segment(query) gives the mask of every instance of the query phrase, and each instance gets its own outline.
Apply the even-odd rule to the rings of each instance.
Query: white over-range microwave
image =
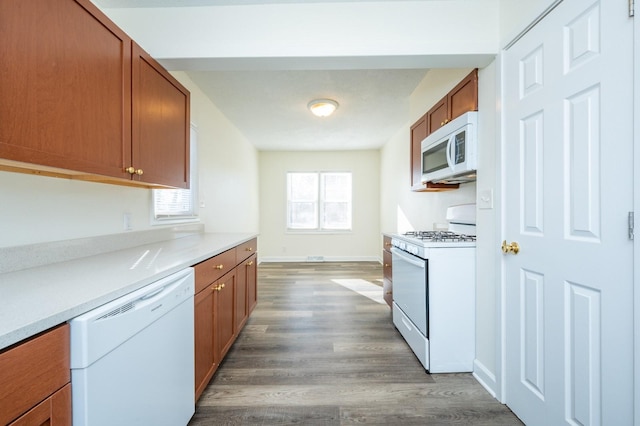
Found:
[[[477,112],[473,111],[464,114],[451,121],[429,135],[421,143],[421,152],[422,182],[443,183],[464,183],[476,180],[477,156]]]

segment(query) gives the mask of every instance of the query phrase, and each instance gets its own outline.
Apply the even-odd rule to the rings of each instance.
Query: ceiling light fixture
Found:
[[[329,99],[317,99],[311,101],[308,105],[308,109],[315,115],[321,117],[326,117],[330,115],[337,109],[338,105],[336,101]]]

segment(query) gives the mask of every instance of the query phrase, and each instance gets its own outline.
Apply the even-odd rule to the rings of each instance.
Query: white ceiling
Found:
[[[343,150],[379,148],[391,138],[407,122],[409,111],[409,96],[425,75],[425,70],[371,70],[285,71],[220,71],[188,72],[189,76],[211,99],[225,115],[259,150]],[[307,110],[307,104],[315,98],[331,98],[340,104],[333,116],[323,118],[314,116]]]
[[[280,66],[273,69],[272,64],[254,59],[233,69],[178,68],[169,60],[166,65],[169,70],[184,70],[190,77],[245,137],[260,150],[345,150],[378,149],[409,124],[409,97],[428,71],[423,65],[410,65],[408,70],[390,62],[387,70],[378,63],[371,68],[364,69],[347,62],[344,67],[334,65],[325,68],[320,64],[309,67],[302,57],[295,66],[295,58],[289,58],[288,68]],[[316,0],[92,0],[101,8],[124,8],[218,6],[288,3],[306,3],[357,2],[365,0],[333,0],[329,2]],[[314,117],[307,109],[307,104],[315,98],[332,98],[340,104],[334,116],[324,118]]]

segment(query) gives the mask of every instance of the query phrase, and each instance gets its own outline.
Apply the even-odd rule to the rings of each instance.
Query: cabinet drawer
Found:
[[[237,246],[237,256],[236,263],[239,264],[250,256],[257,251],[257,238],[248,241]]]
[[[224,275],[232,270],[236,265],[236,248],[224,252],[200,263],[195,266],[195,293],[199,292]]]
[[[386,278],[390,280],[392,280],[392,254],[389,252],[385,250],[384,252],[383,250],[383,274],[384,278]]]
[[[387,251],[391,251],[390,250],[392,246],[391,239],[392,238],[388,236],[384,236],[383,239],[383,250]]]
[[[0,424],[5,425],[41,402],[70,382],[70,349],[69,326],[65,324],[0,353],[0,397]]]

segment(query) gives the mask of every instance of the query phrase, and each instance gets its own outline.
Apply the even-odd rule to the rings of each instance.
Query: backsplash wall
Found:
[[[0,173],[0,247],[7,247],[124,232],[123,213],[131,214],[131,223],[134,230],[150,229],[150,190],[146,189],[23,174],[4,172]]]

